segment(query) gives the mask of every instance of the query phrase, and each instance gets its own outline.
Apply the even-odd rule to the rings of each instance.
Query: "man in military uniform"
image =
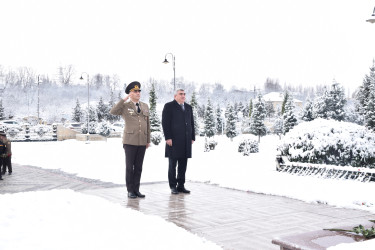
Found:
[[[4,152],[1,156],[0,172],[1,170],[0,178],[1,180],[1,175],[4,175],[6,172],[7,167],[8,169],[8,174],[11,175],[12,173],[12,169],[11,158],[12,154],[11,147],[11,141],[7,139],[6,134],[5,132],[1,131],[0,132],[0,140],[5,148]],[[1,168],[2,166],[2,170]]]
[[[125,122],[125,126],[122,140],[125,153],[126,163],[126,184],[129,198],[145,198],[145,195],[139,192],[143,161],[146,149],[150,146],[150,132],[149,109],[148,105],[146,103],[140,102],[141,92],[141,84],[135,81],[130,83],[125,90],[125,94],[129,94],[125,98],[117,103],[109,112],[113,115],[121,115]],[[129,102],[126,101],[130,98]]]

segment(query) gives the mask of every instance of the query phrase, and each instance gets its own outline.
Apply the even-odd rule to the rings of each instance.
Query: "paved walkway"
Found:
[[[141,191],[146,194],[146,199],[127,199],[125,186],[83,178],[56,170],[49,170],[28,166],[22,166],[14,164],[14,175],[4,177],[5,181],[0,181],[0,194],[27,191],[46,190],[68,188],[87,194],[95,195],[130,208],[138,210],[146,214],[157,215],[189,231],[216,243],[226,249],[279,249],[271,243],[272,238],[327,228],[338,227],[342,225],[355,225],[366,222],[373,217],[373,214],[363,211],[337,208],[321,204],[310,204],[287,198],[228,189],[202,183],[189,182],[185,185],[193,192],[188,195],[181,194],[177,195],[171,195],[167,183],[150,183],[141,185]]]

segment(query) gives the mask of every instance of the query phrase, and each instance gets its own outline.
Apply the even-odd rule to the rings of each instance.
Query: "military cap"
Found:
[[[0,131],[0,136],[5,136],[6,138],[6,133],[4,131]]]
[[[131,82],[127,87],[126,86],[125,93],[128,94],[132,91],[135,90],[140,90],[141,86],[141,84],[139,82],[135,81]]]

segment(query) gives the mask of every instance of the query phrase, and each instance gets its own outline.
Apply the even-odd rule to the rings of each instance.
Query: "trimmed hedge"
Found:
[[[304,122],[298,125],[288,133],[286,135],[278,148],[282,155],[287,156],[290,161],[295,162],[301,162],[323,164],[329,164],[341,166],[364,167],[375,168],[375,134],[364,127],[353,123],[337,121],[333,120],[317,119],[310,122]]]

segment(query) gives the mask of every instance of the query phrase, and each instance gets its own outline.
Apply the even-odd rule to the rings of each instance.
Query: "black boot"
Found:
[[[174,194],[178,194],[179,193],[177,189],[174,187],[171,188],[171,193]]]
[[[128,192],[128,197],[132,199],[138,198],[137,197],[137,195],[133,192]]]
[[[186,187],[177,187],[178,192],[185,193],[186,194],[190,193],[190,191],[186,189],[184,188]]]
[[[145,195],[139,192],[140,191],[135,191],[134,193],[137,197],[141,198],[145,198]]]

